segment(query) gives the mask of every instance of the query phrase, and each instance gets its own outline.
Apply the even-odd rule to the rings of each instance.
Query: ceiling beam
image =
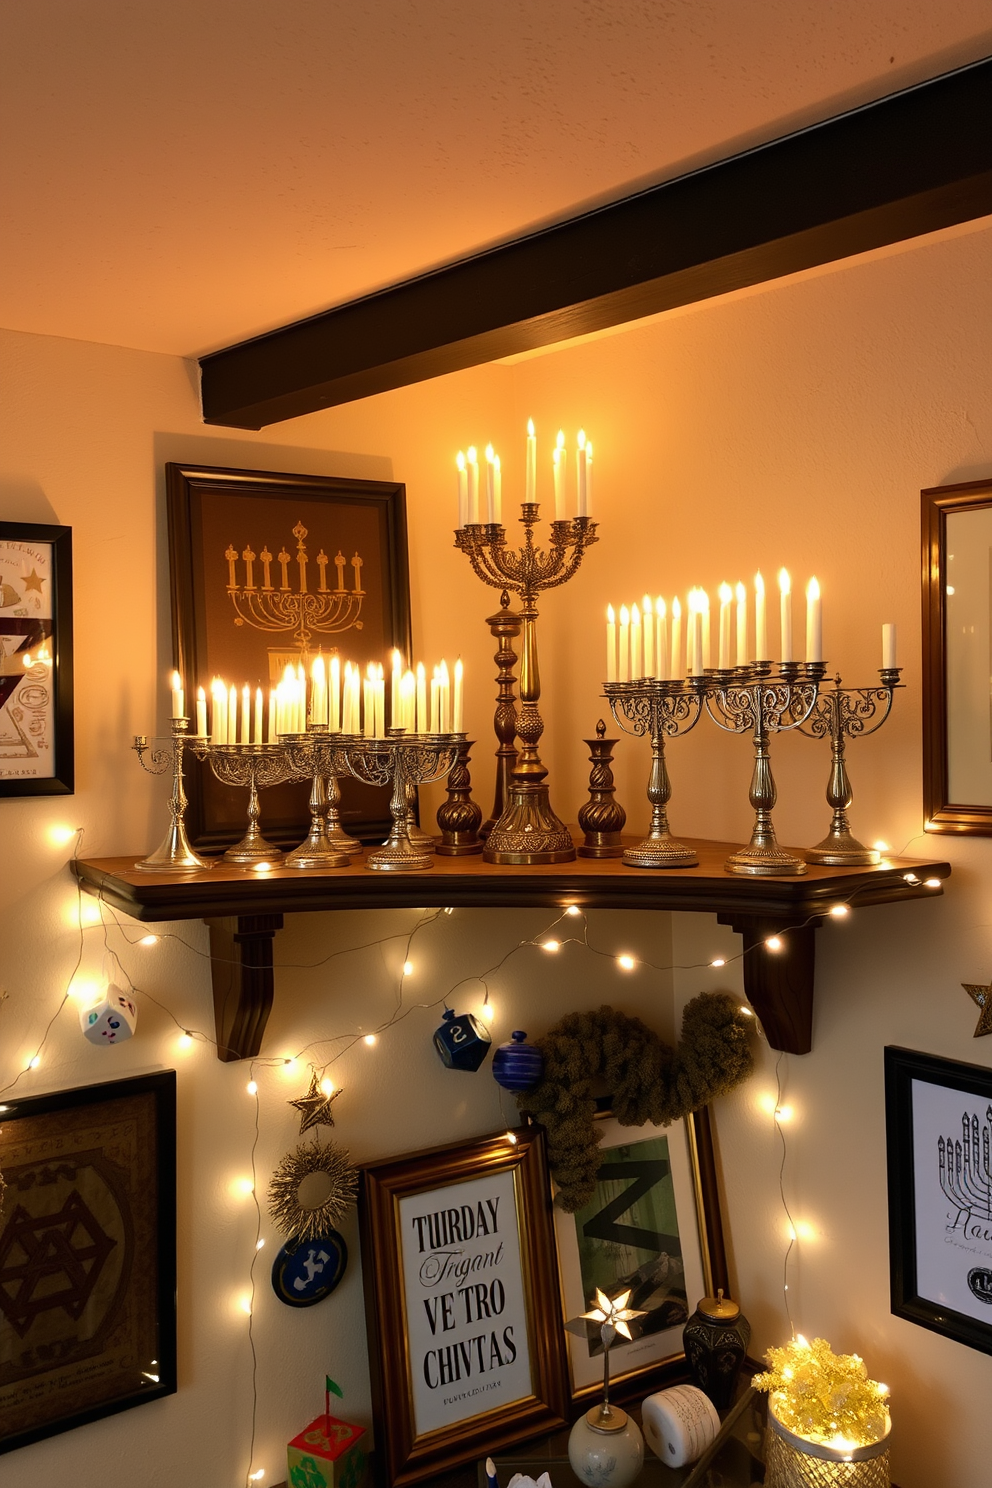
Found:
[[[203,416],[207,423],[252,429],[691,303],[992,213],[992,57],[451,265],[207,356],[201,360]]]

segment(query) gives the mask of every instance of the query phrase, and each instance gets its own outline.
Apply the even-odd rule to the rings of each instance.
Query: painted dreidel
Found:
[[[134,1001],[117,987],[111,984],[100,1002],[80,1011],[80,1024],[85,1038],[93,1044],[103,1046],[123,1042],[134,1034],[137,1016],[137,1009]]]
[[[325,1411],[289,1442],[287,1450],[289,1488],[364,1488],[368,1481],[368,1441],[366,1428],[333,1417],[328,1409],[331,1390],[340,1397],[340,1388],[328,1378],[325,1393]]]
[[[456,1015],[453,1009],[445,1009],[442,1016],[443,1020],[433,1035],[434,1045],[444,1065],[448,1068],[477,1072],[491,1048],[491,1038],[481,1021],[471,1013]]]
[[[526,1031],[514,1030],[510,1040],[498,1047],[493,1058],[493,1078],[504,1088],[512,1092],[523,1092],[534,1088],[541,1080],[544,1068],[544,1060],[540,1050],[536,1046],[526,1042]]]

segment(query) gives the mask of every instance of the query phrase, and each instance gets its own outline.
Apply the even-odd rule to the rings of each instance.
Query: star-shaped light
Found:
[[[312,1072],[309,1091],[306,1096],[288,1102],[301,1112],[300,1135],[316,1125],[335,1125],[330,1109],[332,1103],[341,1092],[337,1088],[325,1093],[317,1079],[316,1072]]]
[[[992,1033],[992,985],[986,986],[981,986],[969,984],[961,984],[980,1009],[980,1016],[973,1036],[977,1038]]]
[[[626,1307],[632,1293],[629,1288],[613,1299],[608,1298],[597,1286],[596,1293],[596,1307],[581,1316],[597,1323],[610,1326],[615,1332],[632,1342],[632,1335],[627,1325],[629,1321],[646,1315],[645,1312]]]

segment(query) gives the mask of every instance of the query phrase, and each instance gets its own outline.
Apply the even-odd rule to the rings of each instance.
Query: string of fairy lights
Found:
[[[783,951],[788,930],[732,955],[718,955],[708,960],[662,965],[627,951],[608,950],[592,942],[587,912],[576,904],[565,904],[539,933],[521,937],[483,971],[460,976],[444,991],[426,1001],[410,1000],[406,987],[415,973],[414,948],[423,931],[450,920],[456,912],[449,907],[420,911],[412,926],[332,951],[315,961],[276,963],[275,970],[317,970],[342,957],[383,949],[400,941],[402,955],[392,1011],[377,1024],[312,1039],[293,1054],[250,1058],[246,1090],[252,1101],[252,1133],[244,1192],[254,1205],[255,1224],[246,1290],[240,1305],[247,1316],[247,1337],[251,1358],[252,1401],[246,1485],[262,1483],[266,1470],[254,1466],[258,1407],[258,1359],[254,1334],[257,1260],[264,1247],[262,1208],[258,1196],[257,1152],[262,1133],[258,1074],[270,1069],[294,1070],[305,1061],[327,1095],[335,1088],[327,1071],[361,1042],[369,1048],[414,1013],[445,1006],[468,986],[480,987],[484,996],[476,1012],[489,1024],[495,1019],[491,984],[513,958],[528,950],[556,956],[572,947],[603,961],[611,961],[622,974],[641,969],[657,974],[723,969],[762,949],[775,953]],[[75,983],[86,954],[86,932],[95,928],[102,932],[106,967],[112,963],[129,992],[159,1008],[179,1031],[178,1045],[185,1048],[196,1042],[218,1051],[221,1047],[210,1033],[179,1020],[169,1007],[134,979],[109,940],[114,931],[128,948],[147,947],[173,940],[186,952],[209,962],[227,963],[172,931],[131,937],[114,909],[97,896],[95,917],[85,911],[82,884],[76,881],[78,939],[73,966],[33,1053],[0,1089],[0,1116],[8,1107],[3,1101],[28,1074],[38,1069],[61,1014],[73,999]],[[790,1330],[795,1334],[789,1295],[789,1266],[804,1227],[793,1219],[786,1193],[787,1140],[784,1128],[794,1112],[784,1102],[783,1063],[788,1057],[780,1052],[775,1065],[776,1094],[768,1104],[780,1145],[779,1194],[786,1218],[787,1246],[783,1262],[783,1297]],[[851,902],[840,897],[827,911],[820,910],[790,929],[802,929],[827,915],[840,921],[850,914]],[[73,860],[80,855],[84,828],[65,829],[64,843],[74,838]],[[503,1105],[504,1091],[494,1082],[500,1122],[513,1140]],[[909,883],[939,889],[941,881],[905,874]],[[764,1037],[754,1009],[742,1002],[742,1010],[754,1017],[759,1036]],[[0,1014],[10,997],[0,994]],[[916,839],[911,837],[898,856]],[[887,844],[875,843],[888,854]]]

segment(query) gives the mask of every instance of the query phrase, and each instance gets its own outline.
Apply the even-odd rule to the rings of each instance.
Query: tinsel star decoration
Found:
[[[980,1009],[980,1016],[973,1036],[977,1038],[992,1033],[992,985],[984,986],[969,984],[961,984]]]
[[[315,1071],[311,1075],[310,1086],[306,1096],[287,1102],[301,1112],[300,1135],[317,1125],[334,1126],[334,1121],[331,1112],[331,1104],[341,1092],[334,1088],[328,1095],[322,1090]]]

